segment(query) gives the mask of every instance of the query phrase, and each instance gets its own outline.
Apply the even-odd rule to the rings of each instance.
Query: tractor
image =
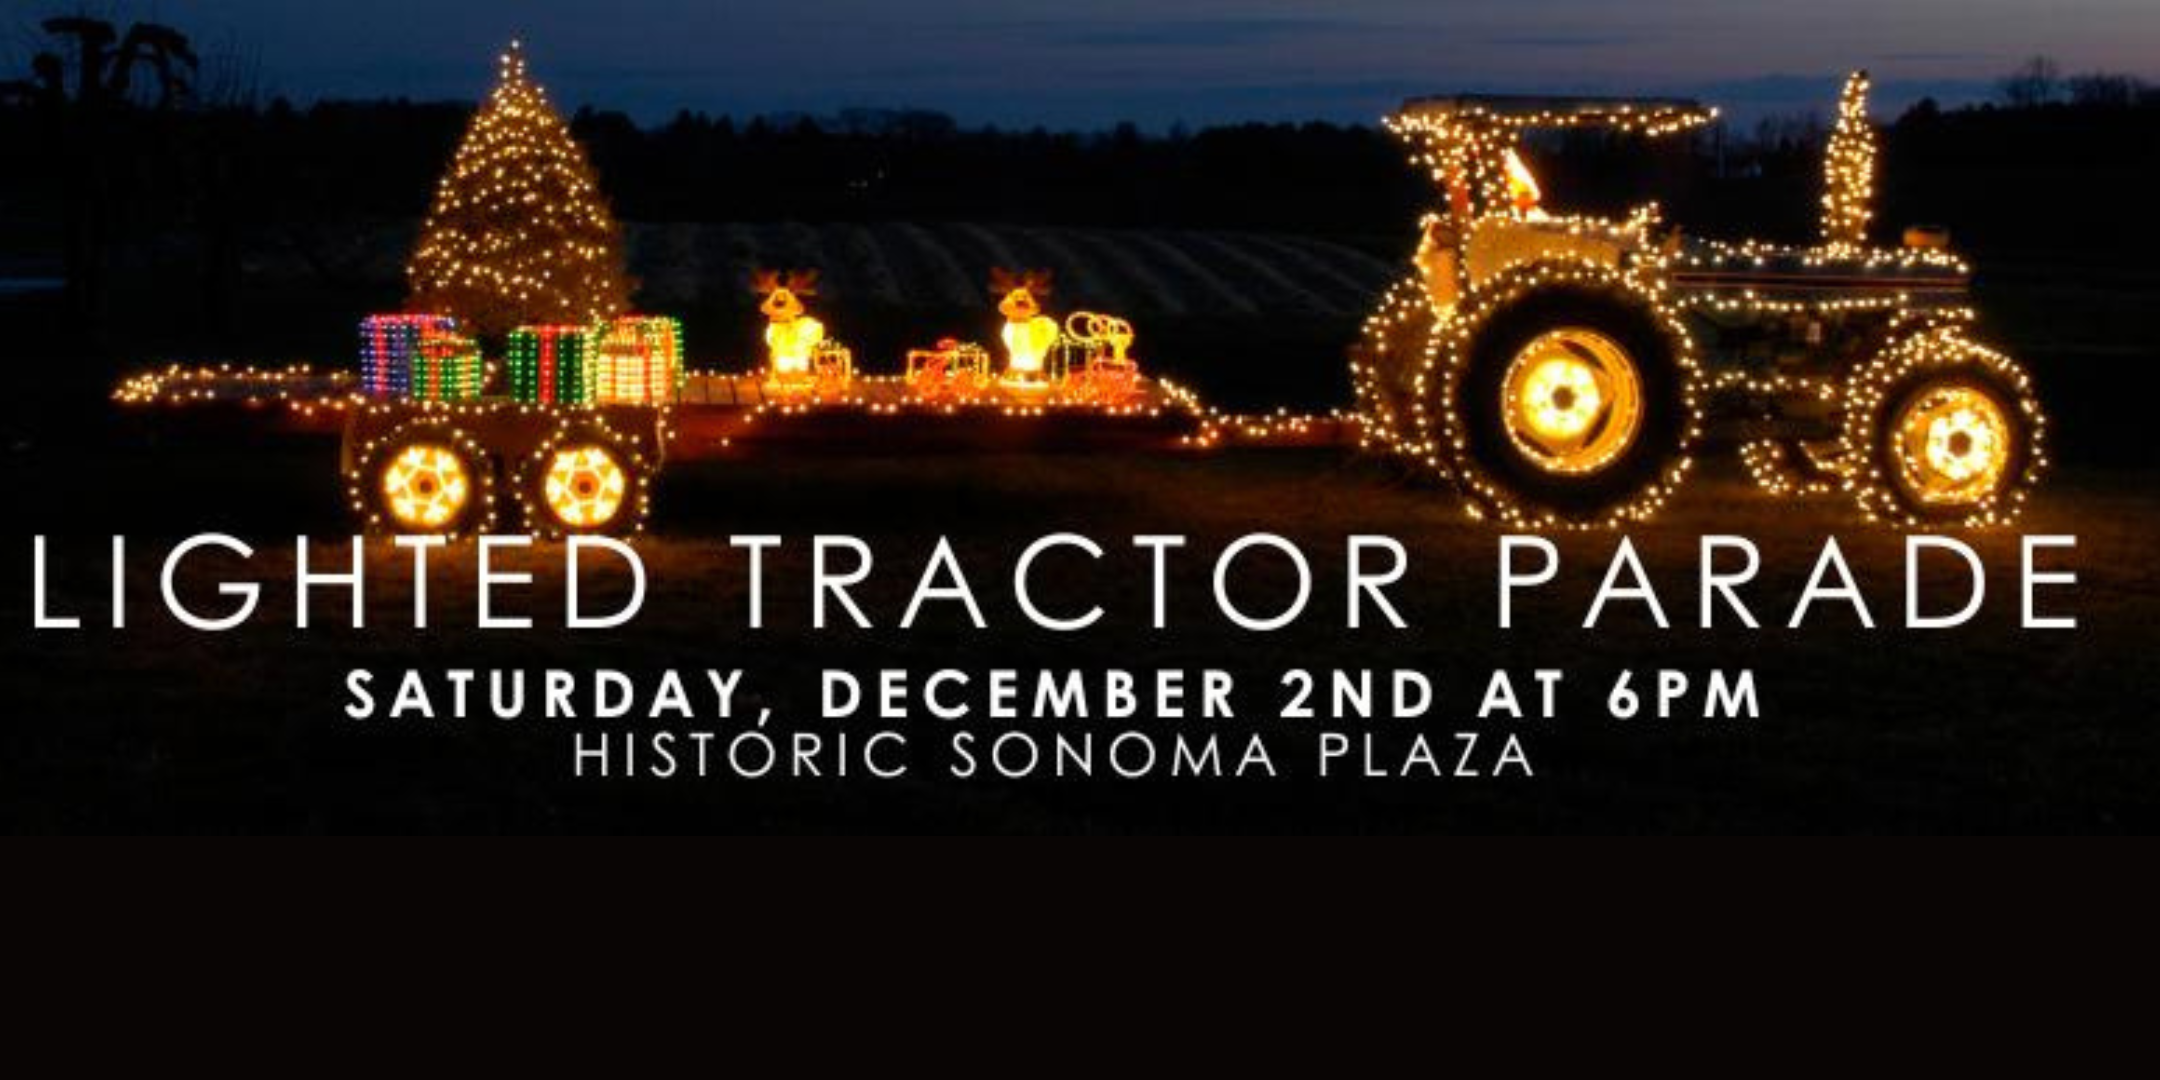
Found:
[[[1524,137],[1535,130],[1596,129],[1647,137],[1678,135],[1714,120],[1715,111],[1686,100],[1475,95],[1412,99],[1387,122],[1441,189],[1405,275],[1383,298],[1351,353],[1362,444],[1458,486],[1475,515],[1524,528],[1624,525],[1651,516],[1682,483],[1701,449],[1735,445],[1756,481],[1773,496],[1843,492],[1866,517],[1908,528],[1973,528],[2012,520],[2043,467],[2043,417],[2028,376],[2013,359],[1974,341],[1969,269],[1938,228],[1907,229],[1900,247],[1870,245],[1867,234],[1874,173],[1874,134],[1865,117],[1866,77],[1849,80],[1829,152],[1821,239],[1807,246],[1697,239],[1662,221],[1655,205],[1619,217],[1552,213],[1524,156]]]

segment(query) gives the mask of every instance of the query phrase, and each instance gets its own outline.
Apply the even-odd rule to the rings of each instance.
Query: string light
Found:
[[[302,363],[275,368],[227,364],[190,368],[175,364],[156,370],[127,376],[118,383],[110,396],[116,404],[134,407],[184,407],[216,404],[237,405],[251,410],[277,405],[302,418],[341,413],[359,399],[358,384],[351,372],[324,372]]]
[[[643,531],[650,515],[652,482],[662,465],[670,433],[665,409],[650,413],[654,421],[645,420],[648,410],[616,410],[611,414],[630,423],[611,422],[609,412],[559,412],[553,425],[517,463],[515,487],[523,529],[536,536],[557,537],[570,533],[632,534]]]
[[[455,318],[430,314],[378,314],[363,318],[359,330],[362,391],[377,397],[410,397],[427,400],[470,400],[481,393],[484,370],[479,347],[471,338],[460,333]]]
[[[594,362],[599,331],[591,325],[546,325],[518,327],[510,333],[507,349],[509,388],[512,398],[520,403],[546,405],[582,405],[594,402]]]
[[[627,315],[616,318],[599,330],[599,343],[594,360],[593,399],[598,404],[637,405],[666,405],[675,399],[683,373],[682,330],[679,320],[665,316]]]
[[[1136,335],[1131,323],[1117,316],[1081,311],[1067,315],[1058,347],[1061,351],[1059,366],[1066,372],[1062,389],[1069,400],[1115,406],[1137,399],[1142,389],[1138,362],[1129,354]]]
[[[1866,72],[1860,70],[1849,75],[1841,92],[1838,115],[1826,152],[1822,229],[1824,245],[1834,248],[1864,248],[1871,217],[1875,181],[1876,133],[1866,113],[1870,81]]]
[[[1965,339],[1961,327],[1943,324],[1904,339],[1854,374],[1842,434],[1842,459],[1849,463],[1840,481],[1868,517],[1903,527],[1985,527],[2012,522],[2048,465],[2045,449],[2046,420],[2027,374],[2010,358]]]
[[[1008,359],[1000,382],[1009,390],[1024,393],[1044,392],[1064,374],[1049,370],[1048,360],[1062,337],[1059,322],[1042,311],[1039,298],[1051,289],[1051,276],[1047,271],[1029,270],[1015,276],[1002,268],[994,268],[991,288],[993,294],[1000,297],[998,309],[1006,321],[999,336],[1006,349]]]
[[[761,295],[760,311],[769,319],[764,335],[768,351],[768,392],[783,397],[814,396],[823,399],[844,397],[854,378],[853,353],[845,345],[827,338],[823,323],[808,314],[802,298],[816,295],[818,270],[789,271],[785,275],[762,269],[753,276],[753,291]]]
[[[496,335],[525,324],[596,324],[625,311],[629,292],[620,232],[585,154],[540,87],[530,79],[521,48],[515,42],[501,59],[498,83],[473,118],[437,189],[408,268],[411,310],[448,314],[477,334]]]
[[[1471,513],[1525,527],[1612,525],[1654,514],[1688,472],[1709,408],[1783,424],[1791,416],[1825,416],[1827,427],[1747,440],[1741,459],[1764,491],[1786,496],[1843,490],[1870,519],[1900,524],[1998,525],[2012,519],[2041,468],[2044,422],[2026,376],[2013,362],[1968,340],[1970,269],[1930,230],[1902,250],[1867,245],[1875,180],[1875,134],[1866,117],[1867,77],[1857,72],[1845,85],[1826,163],[1822,242],[1814,247],[1684,240],[1676,230],[1661,235],[1654,205],[1619,219],[1551,216],[1515,146],[1523,129],[1599,127],[1644,136],[1674,134],[1710,120],[1715,112],[1683,102],[1633,103],[1554,99],[1449,98],[1414,101],[1388,122],[1442,191],[1443,207],[1423,219],[1413,274],[1390,288],[1366,323],[1351,358],[1360,444],[1452,481],[1470,497]],[[1559,502],[1551,482],[1530,483],[1478,441],[1481,425],[1493,421],[1513,442],[1512,459],[1545,474],[1593,475],[1618,465],[1637,419],[1627,406],[1638,359],[1672,361],[1679,377],[1679,444],[1649,480]],[[1572,326],[1567,313],[1598,297],[1622,298],[1654,327],[1662,359],[1597,348],[1596,325]],[[1519,348],[1500,378],[1469,380],[1493,325],[1535,303],[1560,312],[1557,323]],[[1768,362],[1727,341],[1776,340],[1792,352]],[[1574,340],[1562,353],[1547,346],[1555,333]]]
[[[1864,74],[1848,80],[1826,168],[1822,243],[1802,249],[1764,243],[1685,241],[1648,205],[1622,218],[1551,214],[1515,143],[1524,128],[1598,126],[1646,136],[1682,132],[1716,115],[1690,103],[1454,98],[1415,102],[1389,123],[1443,190],[1444,210],[1425,216],[1412,273],[1387,290],[1352,353],[1354,412],[1237,414],[1210,408],[1189,387],[1141,376],[1129,320],[1082,310],[1060,322],[1041,311],[1049,275],[996,273],[1004,371],[981,345],[952,338],[907,353],[904,375],[866,375],[803,306],[816,274],[759,275],[768,359],[760,372],[689,372],[676,319],[623,314],[619,238],[583,157],[513,52],[444,180],[412,268],[417,310],[363,321],[359,377],[305,368],[172,367],[123,380],[112,397],[135,406],[233,403],[345,418],[344,477],[352,507],[369,530],[467,535],[495,527],[499,481],[523,529],[542,535],[642,529],[680,408],[701,411],[691,450],[730,449],[770,420],[830,411],[865,419],[1065,416],[1134,421],[1190,447],[1326,444],[1351,439],[1457,484],[1472,516],[1526,529],[1613,526],[1653,516],[1688,474],[1711,407],[1771,426],[1741,447],[1742,460],[1763,489],[1782,496],[1842,490],[1871,518],[1905,527],[2007,523],[2045,468],[2044,420],[2027,375],[2011,360],[1970,340],[1969,269],[1931,233],[1902,250],[1867,246],[1875,165]],[[508,397],[484,397],[486,366],[470,332],[512,315],[505,358]]]

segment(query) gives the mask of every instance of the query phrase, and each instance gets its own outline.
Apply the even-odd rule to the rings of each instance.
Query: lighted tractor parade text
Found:
[[[1192,392],[1142,372],[1135,325],[1116,314],[1054,306],[1057,285],[1045,271],[997,271],[983,298],[1002,320],[992,347],[957,336],[929,341],[886,364],[856,354],[818,312],[815,269],[770,268],[742,294],[765,318],[762,365],[741,373],[693,370],[677,319],[631,313],[619,233],[582,152],[513,49],[442,182],[410,263],[408,310],[362,320],[357,372],[171,368],[126,380],[114,394],[124,404],[271,404],[297,426],[341,430],[345,494],[367,531],[394,534],[631,533],[645,525],[664,461],[735,454],[848,425],[935,424],[962,440],[1026,430],[1066,443],[1203,449],[1245,442],[1344,442],[1387,455],[1462,492],[1473,515],[1523,529],[1615,526],[1650,517],[1673,495],[1706,445],[1733,443],[1769,495],[1844,492],[1864,517],[1910,528],[1979,527],[2011,520],[2044,466],[2044,420],[2023,370],[1973,339],[1968,270],[1937,229],[1909,229],[1900,248],[1868,244],[1875,163],[1864,76],[1849,82],[1829,150],[1820,241],[1804,248],[1696,239],[1662,221],[1654,206],[1615,218],[1551,213],[1521,144],[1532,131],[1591,128],[1644,136],[1678,135],[1715,117],[1687,101],[1473,96],[1411,100],[1389,123],[1441,190],[1404,279],[1383,297],[1351,354],[1354,413],[1236,417],[1209,410]]]

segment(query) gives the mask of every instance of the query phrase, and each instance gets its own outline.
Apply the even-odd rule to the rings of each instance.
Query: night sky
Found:
[[[250,70],[266,96],[475,98],[485,90],[502,43],[521,36],[540,76],[561,103],[625,110],[644,122],[662,120],[682,107],[738,116],[778,112],[829,113],[846,106],[936,108],[971,124],[1095,128],[1130,119],[1150,128],[1249,119],[1372,120],[1406,95],[1463,89],[1697,94],[1741,117],[1827,106],[1839,71],[1863,65],[1877,74],[1879,109],[1894,109],[1925,94],[1956,103],[1988,96],[1997,77],[2034,53],[2050,55],[2068,72],[2107,69],[2160,77],[2160,0],[1787,0],[1778,3],[1689,0],[1238,0],[783,0],[759,3],[682,0],[368,0],[364,2],[3,0],[0,44],[18,68],[38,16],[81,8],[111,18],[158,18],[192,34],[223,71]]]

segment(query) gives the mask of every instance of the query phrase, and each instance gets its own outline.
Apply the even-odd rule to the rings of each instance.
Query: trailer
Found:
[[[544,537],[641,531],[652,509],[654,482],[668,464],[753,459],[762,452],[841,454],[976,452],[1185,452],[1231,446],[1323,446],[1355,443],[1355,420],[1339,414],[1227,414],[1207,408],[1193,392],[1167,380],[1139,376],[1113,401],[1044,389],[1006,387],[992,380],[959,392],[924,392],[921,383],[899,375],[857,377],[836,393],[796,392],[776,388],[769,373],[689,372],[664,404],[545,406],[493,395],[455,403],[382,398],[363,393],[354,374],[298,367],[173,367],[128,378],[114,393],[123,404],[184,406],[204,425],[338,439],[340,476],[357,525],[369,533],[462,536],[513,530]]]

